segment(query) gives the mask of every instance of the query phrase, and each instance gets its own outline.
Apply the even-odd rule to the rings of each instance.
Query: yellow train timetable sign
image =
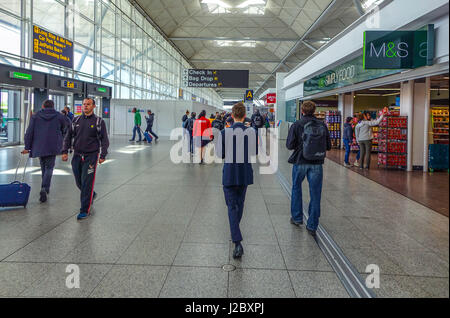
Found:
[[[52,63],[64,67],[73,68],[73,64],[74,48],[73,42],[66,39],[58,35],[52,33],[35,25],[33,27],[33,58]]]

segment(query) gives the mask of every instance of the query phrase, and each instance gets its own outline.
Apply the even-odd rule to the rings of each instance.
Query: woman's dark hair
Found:
[[[353,119],[352,117],[347,117],[346,119],[346,123],[350,123]]]
[[[191,118],[195,118],[196,116],[196,112],[192,112],[191,114]]]
[[[202,110],[198,116],[198,118],[205,117],[206,115],[206,111],[204,110]]]

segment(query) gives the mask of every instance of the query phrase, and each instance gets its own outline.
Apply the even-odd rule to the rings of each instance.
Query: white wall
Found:
[[[173,128],[181,127],[181,120],[186,111],[194,111],[198,114],[203,110],[205,110],[209,119],[210,114],[221,110],[215,107],[209,105],[205,105],[197,102],[170,100],[142,100],[120,99],[111,99],[111,135],[131,135],[134,124],[134,114],[127,111],[134,107],[145,110],[145,114],[141,112],[142,120],[142,129],[145,130],[146,124],[144,116],[146,115],[149,108],[155,115],[153,129],[159,136],[169,136]]]
[[[426,93],[426,87],[425,83],[415,83],[414,88],[414,99],[413,124],[414,122],[413,131],[412,160],[412,166],[424,166],[424,146],[425,142],[424,138],[425,122],[429,120],[429,118],[424,118],[427,94]]]

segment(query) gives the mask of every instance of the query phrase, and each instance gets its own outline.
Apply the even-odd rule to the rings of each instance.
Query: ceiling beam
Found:
[[[293,38],[268,38],[248,37],[169,37],[170,40],[175,41],[189,41],[193,40],[206,41],[248,41],[269,42],[295,42],[299,39]]]
[[[253,60],[247,59],[237,60],[217,59],[190,59],[189,61],[193,63],[241,63],[278,63],[281,61],[279,60]]]
[[[279,67],[284,64],[285,61],[295,52],[298,47],[315,28],[335,5],[337,1],[338,0],[333,0],[314,22],[303,35],[296,43],[288,52],[278,65],[276,66],[272,72],[272,74],[275,74]],[[260,90],[264,85],[270,77],[256,90],[255,94],[258,94]]]
[[[302,43],[314,52],[318,50],[313,46],[304,40],[303,39]]]
[[[365,14],[365,10],[363,9],[362,4],[360,0],[353,0],[353,2],[357,10],[361,17],[362,16]]]

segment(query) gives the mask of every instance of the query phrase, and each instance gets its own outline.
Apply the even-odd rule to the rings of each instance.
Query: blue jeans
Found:
[[[343,139],[344,143],[345,151],[345,157],[344,162],[347,164],[349,164],[349,158],[351,146],[350,143],[352,142],[346,139]]]
[[[136,136],[136,132],[138,132],[139,137],[139,141],[143,140],[142,139],[141,132],[141,130],[139,126],[134,126],[133,130],[133,134],[132,139],[134,141]]]
[[[292,172],[292,183],[291,210],[292,219],[296,222],[300,222],[303,221],[302,183],[306,176],[309,184],[310,200],[308,211],[309,219],[308,217],[307,227],[311,230],[317,230],[319,224],[320,210],[321,197],[323,178],[323,165],[301,164],[299,165],[294,165]]]

